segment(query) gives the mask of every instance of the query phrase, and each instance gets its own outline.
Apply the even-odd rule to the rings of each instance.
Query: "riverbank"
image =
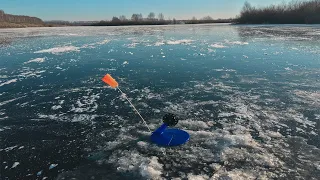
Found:
[[[6,13],[2,10],[0,10],[0,28],[15,28],[34,27],[44,27],[45,25],[45,24],[40,18],[27,16],[23,15],[18,15],[8,14]]]
[[[239,17],[235,21],[236,24],[320,24],[320,0],[312,0],[308,1],[293,1],[287,4],[285,3],[278,5],[271,5],[267,7],[258,8],[256,7],[252,7],[250,3],[246,2],[241,12]]]

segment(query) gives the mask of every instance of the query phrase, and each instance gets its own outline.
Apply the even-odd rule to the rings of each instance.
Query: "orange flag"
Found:
[[[112,78],[110,74],[106,74],[102,79],[102,81],[103,81],[107,84],[111,86],[113,88],[117,88],[118,86],[118,84],[116,80]]]

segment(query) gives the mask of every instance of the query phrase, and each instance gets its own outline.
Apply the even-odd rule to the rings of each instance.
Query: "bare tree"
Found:
[[[113,17],[112,20],[112,22],[121,22],[119,18],[117,17]]]
[[[194,15],[192,18],[192,21],[196,21],[197,19]]]
[[[150,12],[147,18],[149,19],[147,20],[155,20],[155,13],[154,12]]]
[[[133,14],[131,18],[132,21],[138,21],[139,19],[139,15],[137,14]]]
[[[245,13],[248,12],[252,10],[252,8],[251,4],[247,1],[246,1],[242,9],[241,13]]]
[[[159,21],[164,21],[164,15],[161,13],[159,13],[158,17]]]
[[[143,21],[143,16],[140,12],[140,14],[138,14],[138,21]]]
[[[122,15],[118,17],[120,18],[119,19],[122,21],[127,21],[126,16]]]
[[[5,14],[3,10],[0,10],[0,22],[5,21]]]

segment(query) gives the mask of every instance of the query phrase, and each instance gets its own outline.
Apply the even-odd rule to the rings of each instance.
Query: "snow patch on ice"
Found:
[[[0,87],[6,85],[17,82],[18,79],[12,79],[10,80],[9,80],[0,84]]]
[[[139,172],[140,175],[146,178],[155,179],[161,179],[161,177],[163,169],[163,165],[158,162],[158,157],[153,156],[149,158],[144,156],[136,151],[132,151],[122,150],[121,151],[117,151],[115,152],[109,157],[108,162],[116,165],[117,167],[117,171],[122,172],[127,172],[127,171],[135,173]]]
[[[40,119],[33,119],[36,120],[46,120],[46,119],[58,121],[73,122],[90,123],[92,124],[93,120],[98,117],[99,117],[98,115],[84,114],[76,114],[71,116],[67,116],[63,114],[48,114],[50,115],[42,114],[38,114],[38,118]]]
[[[301,98],[307,103],[311,105],[320,106],[320,91],[315,91],[311,92],[307,91],[302,91],[296,90],[298,91],[294,91],[294,94],[300,98]]]
[[[194,40],[187,39],[184,39],[180,40],[171,40],[165,41],[163,40],[155,43],[154,46],[158,46],[167,45],[165,44],[170,45],[178,45],[182,44],[187,45],[191,44]]]
[[[0,106],[2,106],[17,100],[23,98],[21,97],[17,98],[16,98],[8,100],[1,102],[0,101]],[[25,96],[24,95],[24,97],[25,97]]]
[[[209,176],[205,175],[198,175],[188,174],[187,178],[189,179],[187,180],[208,180],[209,178]]]
[[[180,122],[179,120],[178,126],[183,127],[187,127],[189,129],[194,129],[192,130],[199,129],[208,129],[210,128],[206,122],[202,121],[186,120],[181,120]]]
[[[106,39],[105,40],[98,42],[95,44],[102,45],[106,44],[110,42],[110,40]]]
[[[141,166],[140,164],[140,172],[143,177],[145,177],[155,179],[161,179],[161,177],[163,165],[158,162],[158,157],[153,156],[150,160],[149,158],[149,162],[145,163],[144,162]]]
[[[133,42],[131,44],[127,44],[126,47],[130,48],[134,48],[141,43]]]
[[[100,94],[91,94],[93,95],[89,95],[83,96],[75,102],[77,103],[75,104],[73,104],[70,111],[78,113],[87,112],[95,112],[98,107],[98,105],[96,101],[100,98]]]
[[[315,122],[308,120],[308,117],[306,117],[302,114],[293,109],[288,109],[286,114],[284,115],[290,120],[294,120],[294,121],[299,123],[302,124],[303,127],[307,128],[308,126],[311,127],[315,127],[316,123],[317,122]]]
[[[234,41],[225,40],[225,43],[233,45],[248,45],[249,43],[248,42]]]
[[[8,147],[4,149],[0,149],[0,151],[4,151],[8,152],[18,147],[17,145],[9,147]]]
[[[222,45],[224,44],[218,43],[214,43],[216,44],[211,44],[210,47],[217,48],[227,48],[227,46]]]
[[[44,53],[59,54],[66,52],[79,52],[80,50],[80,48],[79,47],[71,46],[61,46],[63,47],[58,47],[47,49],[34,52],[35,53]]]
[[[232,69],[213,69],[214,71],[221,72],[236,72],[236,70]]]
[[[31,62],[39,63],[43,63],[45,60],[45,58],[35,58],[37,59],[33,59],[26,62],[23,64],[33,63]]]
[[[168,45],[172,45],[185,44],[191,44],[194,40],[187,39],[183,39],[181,40],[170,40],[166,42]]]
[[[166,44],[162,41],[160,42],[156,42],[154,46],[161,46]]]
[[[25,68],[21,71],[23,72],[18,75],[18,76],[23,78],[34,77],[41,77],[41,74],[47,71],[45,70],[40,70],[42,71],[32,69],[30,68]]]

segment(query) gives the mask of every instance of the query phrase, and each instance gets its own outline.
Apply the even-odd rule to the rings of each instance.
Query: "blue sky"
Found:
[[[117,16],[124,15],[129,19],[133,13],[142,13],[145,17],[150,12],[154,12],[157,14],[161,12],[165,15],[166,18],[186,19],[190,19],[194,16],[198,18],[209,15],[214,18],[224,18],[235,17],[240,11],[245,1],[246,0],[0,0],[0,9],[3,9],[7,13],[21,15],[35,16],[45,20],[68,20],[72,21],[79,20],[107,20],[112,18],[112,16]],[[265,6],[271,4],[278,4],[289,0],[248,0],[252,5],[259,6]]]

